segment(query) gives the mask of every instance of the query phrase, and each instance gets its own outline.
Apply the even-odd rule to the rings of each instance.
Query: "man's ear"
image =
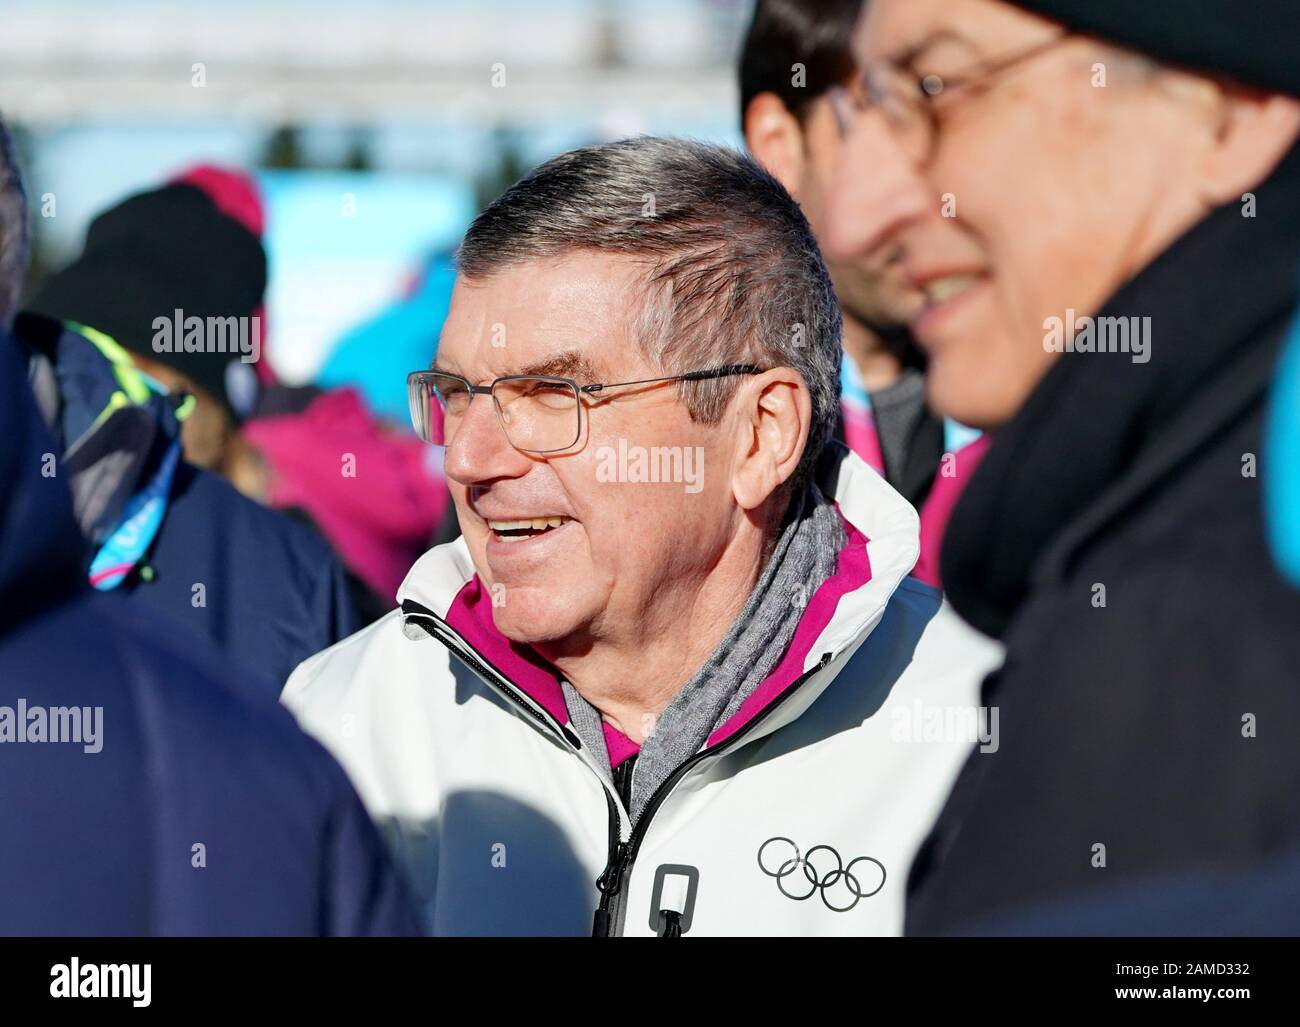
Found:
[[[1267,94],[1235,86],[1223,86],[1221,117],[1216,145],[1205,152],[1198,170],[1203,196],[1212,207],[1241,200],[1242,195],[1267,178],[1300,137],[1300,99],[1278,94]]]
[[[790,367],[777,367],[757,376],[744,384],[736,397],[737,409],[736,443],[738,456],[733,470],[733,492],[739,506],[746,510],[756,510],[796,471],[806,445],[811,425],[811,396],[803,377]]]
[[[744,133],[748,149],[758,162],[780,181],[791,195],[798,201],[804,173],[805,157],[802,125],[774,92],[762,92],[753,97],[745,110]]]

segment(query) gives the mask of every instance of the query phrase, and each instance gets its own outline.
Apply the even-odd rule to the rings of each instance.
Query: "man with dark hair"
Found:
[[[463,536],[422,556],[401,587],[402,609],[299,667],[283,699],[343,760],[415,878],[435,933],[758,934],[888,934],[898,930],[898,890],[915,837],[947,790],[951,771],[975,739],[974,680],[997,658],[992,646],[943,612],[939,591],[909,576],[919,552],[917,513],[864,462],[831,440],[838,404],[841,312],[806,219],[781,185],[744,155],[695,142],[645,138],[565,153],[531,172],[476,218],[460,248],[459,273],[433,368],[410,375],[413,420],[425,439],[439,445]],[[921,721],[964,715],[973,731],[931,734]]]
[[[864,0],[757,0],[739,59],[740,115],[742,123],[747,119],[751,104],[761,93],[772,92],[795,118],[807,119],[810,107],[832,87],[847,82],[855,68],[850,38]]]
[[[921,513],[922,551],[915,573],[932,584],[939,584],[938,549],[951,508],[987,446],[978,433],[932,414],[925,405],[923,363],[904,326],[921,304],[923,295],[907,283],[898,264],[884,251],[863,259],[827,261],[843,314],[842,404],[838,434],[855,452],[886,477]],[[844,123],[836,97],[853,78],[852,31],[862,6],[861,0],[758,0],[739,60],[742,125],[749,150],[797,199],[820,241],[827,230],[826,193],[840,153]]]

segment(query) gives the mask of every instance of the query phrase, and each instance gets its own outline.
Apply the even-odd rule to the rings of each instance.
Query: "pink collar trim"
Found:
[[[713,732],[706,744],[711,747],[732,736],[751,721],[803,674],[810,651],[832,618],[841,598],[872,580],[866,535],[844,520],[848,540],[839,555],[835,573],[811,596],[791,643],[781,661],[727,722]],[[529,648],[510,641],[497,630],[492,619],[490,598],[476,574],[460,590],[447,613],[446,621],[464,640],[562,725],[568,722],[568,713],[558,675],[553,668]],[[612,768],[640,750],[637,744],[607,723],[603,730]]]
[[[568,713],[559,679],[554,669],[530,648],[513,642],[500,633],[493,622],[491,598],[476,573],[458,592],[445,618],[448,625],[493,666],[562,724],[568,723]]]

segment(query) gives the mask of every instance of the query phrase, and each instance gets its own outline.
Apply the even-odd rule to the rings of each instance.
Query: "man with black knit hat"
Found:
[[[355,630],[358,621],[342,569],[324,541],[311,529],[257,504],[190,460],[195,444],[231,449],[211,423],[233,423],[240,369],[253,348],[177,347],[153,346],[165,337],[162,325],[195,318],[200,326],[253,318],[265,288],[266,264],[260,241],[192,185],[174,185],[129,199],[94,220],[81,258],[50,278],[14,323],[14,332],[28,357],[33,389],[60,451],[52,473],[67,481],[87,548],[82,564],[90,584],[99,591],[113,591],[157,617],[159,633],[198,631],[274,695],[297,663]],[[0,213],[12,225],[23,224],[23,190],[0,123]],[[11,281],[26,254],[2,232],[0,258],[12,265]],[[140,373],[139,363],[172,392]],[[206,424],[196,437],[189,427],[198,421]]]
[[[1007,645],[1006,664],[984,682],[984,703],[1001,711],[1000,749],[971,756],[910,875],[907,928],[912,933],[967,931],[1052,902],[1104,904],[1158,879],[1248,875],[1300,841],[1300,684],[1300,597],[1279,580],[1264,545],[1259,493],[1261,420],[1275,355],[1296,304],[1300,241],[1300,65],[1293,53],[1300,12],[1290,0],[1145,0],[872,0],[854,35],[861,76],[848,92],[855,113],[830,201],[828,251],[839,260],[890,248],[928,300],[909,327],[929,358],[928,396],[941,412],[993,432],[994,444],[957,505],[942,552],[943,580],[959,613]],[[1181,928],[1156,913],[1126,926],[1151,933]],[[1228,929],[1208,916],[1199,930]]]

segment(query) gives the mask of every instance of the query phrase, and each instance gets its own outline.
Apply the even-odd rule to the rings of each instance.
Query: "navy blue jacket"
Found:
[[[118,592],[96,593],[85,584],[82,540],[64,480],[42,475],[56,446],[32,400],[24,356],[12,340],[0,337],[0,882],[0,934],[416,934],[419,929],[406,892],[356,794],[337,763],[297,727],[290,715],[189,629],[161,622]],[[81,707],[80,722],[54,711]],[[50,740],[56,720],[63,725],[59,741]]]
[[[141,609],[184,624],[204,635],[243,670],[259,675],[270,695],[277,698],[290,673],[302,661],[356,631],[360,625],[341,565],[327,544],[312,528],[253,502],[216,475],[182,462],[177,468],[166,518],[149,553],[150,581],[133,574],[121,588]],[[195,605],[195,583],[203,584],[204,605]]]

